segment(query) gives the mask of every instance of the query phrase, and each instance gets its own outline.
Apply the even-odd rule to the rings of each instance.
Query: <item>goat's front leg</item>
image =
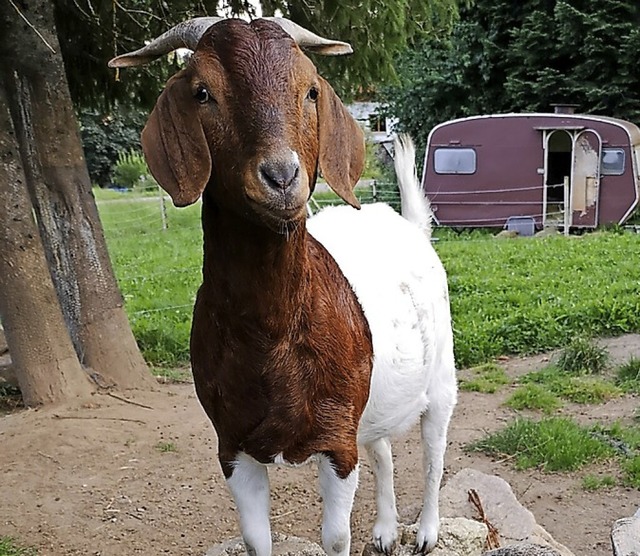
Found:
[[[349,556],[351,536],[350,525],[350,519],[355,493],[357,486],[359,469],[356,456],[356,463],[349,466],[344,464],[343,459],[333,454],[321,455],[318,459],[318,467],[320,490],[323,502],[322,541],[325,552],[330,556]]]
[[[373,541],[377,551],[389,555],[393,552],[397,539],[397,515],[393,481],[393,461],[390,441],[386,438],[380,438],[366,445],[368,456],[374,472],[376,487],[376,495],[377,517],[373,530]]]
[[[227,482],[236,504],[239,513],[241,533],[249,556],[270,556],[272,548],[269,517],[270,509],[270,495],[267,468],[248,455],[240,452],[235,460],[225,465],[232,468],[231,475],[227,477]]]

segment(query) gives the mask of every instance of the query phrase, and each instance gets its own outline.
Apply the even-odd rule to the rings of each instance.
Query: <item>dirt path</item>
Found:
[[[9,535],[38,548],[40,555],[202,555],[210,545],[238,534],[233,505],[217,465],[215,435],[200,408],[191,384],[159,385],[155,392],[125,394],[150,409],[127,403],[106,395],[95,395],[89,404],[36,411],[24,411],[0,418],[0,535]],[[462,392],[451,429],[447,463],[447,476],[467,466],[501,476],[509,482],[522,503],[533,511],[539,523],[577,555],[610,556],[609,532],[612,521],[632,514],[640,502],[639,491],[618,487],[586,494],[580,487],[581,477],[588,473],[607,472],[608,463],[573,475],[513,471],[508,462],[495,462],[484,456],[464,453],[462,446],[513,419],[514,413],[500,405],[509,392],[508,388],[495,395]],[[271,470],[273,506],[272,521],[274,529],[319,541],[320,506],[313,467]],[[409,518],[417,514],[421,491],[421,457],[417,427],[408,436],[395,442],[397,495],[401,514]],[[365,463],[353,517],[354,555],[369,538],[374,509],[371,475]],[[600,406],[565,408],[583,421],[629,419],[640,400],[628,396]],[[609,341],[612,354],[622,360],[632,353],[640,357],[640,336],[629,336]],[[546,364],[541,356],[503,362],[510,375],[518,375]]]

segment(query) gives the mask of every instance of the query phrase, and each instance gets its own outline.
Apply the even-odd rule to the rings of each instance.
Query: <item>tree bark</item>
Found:
[[[78,360],[65,324],[49,273],[41,241],[35,224],[26,186],[26,180],[20,161],[19,151],[4,90],[0,86],[0,315],[24,402],[29,406],[62,401],[69,398],[90,395],[92,387]]]
[[[14,4],[3,2],[0,6],[0,65],[9,96],[9,104],[16,130],[29,191],[48,262],[49,269],[75,349],[82,364],[90,367],[108,381],[112,381],[122,388],[138,388],[151,386],[153,380],[140,353],[130,328],[108,255],[84,157],[76,118],[70,96],[56,32],[52,2],[48,0],[23,0]]]

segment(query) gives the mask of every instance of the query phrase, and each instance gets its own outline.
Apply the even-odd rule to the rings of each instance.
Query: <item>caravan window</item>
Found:
[[[434,169],[437,174],[472,174],[476,172],[476,153],[474,149],[468,148],[437,148],[434,153]]]
[[[625,165],[625,154],[623,149],[619,148],[603,148],[602,152],[601,171],[602,175],[621,175],[624,173]]]

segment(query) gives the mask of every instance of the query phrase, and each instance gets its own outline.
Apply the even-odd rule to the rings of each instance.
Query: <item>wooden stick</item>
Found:
[[[154,408],[150,406],[133,401],[115,394],[111,392],[107,392],[107,395],[113,398],[132,405],[151,410],[155,409]]]

